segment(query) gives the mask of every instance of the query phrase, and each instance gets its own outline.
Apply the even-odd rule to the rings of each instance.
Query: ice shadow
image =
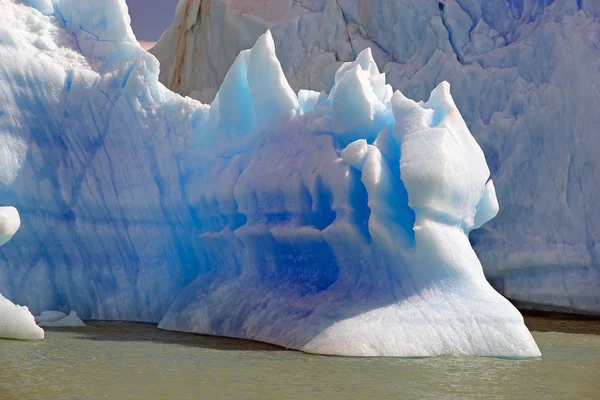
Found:
[[[582,315],[553,312],[549,312],[529,310],[520,310],[524,317],[526,326],[532,331],[543,332],[554,332],[578,334],[600,335],[600,316]]]
[[[125,342],[129,341],[148,342],[186,346],[207,349],[225,351],[293,351],[275,345],[246,339],[239,339],[206,335],[201,334],[170,331],[158,329],[156,324],[136,322],[112,321],[86,321],[86,327],[44,327],[45,332],[65,332],[74,333],[81,339],[95,341],[108,341]]]

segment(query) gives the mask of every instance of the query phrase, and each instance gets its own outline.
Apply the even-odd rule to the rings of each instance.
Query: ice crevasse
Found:
[[[481,266],[468,241],[468,232],[494,217],[499,207],[483,153],[469,132],[450,95],[449,84],[441,83],[426,102],[417,103],[390,89],[368,50],[338,69],[331,94],[303,91],[296,94],[285,79],[269,31],[260,37],[252,49],[240,52],[210,106],[172,93],[158,82],[159,65],[155,57],[140,48],[131,32],[125,1],[30,0],[24,4],[0,0],[0,149],[3,166],[0,176],[0,199],[20,209],[22,228],[12,241],[1,249],[0,292],[36,311],[73,309],[84,319],[118,319],[155,322],[168,329],[259,340],[313,353],[368,356],[418,356],[462,354],[526,357],[540,354],[518,311],[486,282]]]

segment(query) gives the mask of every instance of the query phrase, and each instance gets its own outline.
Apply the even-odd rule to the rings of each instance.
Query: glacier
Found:
[[[388,86],[369,49],[336,70],[331,94],[292,90],[277,58],[271,32],[262,34],[251,49],[239,52],[210,106],[174,93],[158,82],[159,62],[139,46],[131,30],[124,0],[83,1],[77,0],[0,1],[0,147],[1,154],[0,199],[20,209],[22,228],[0,251],[0,292],[34,310],[74,311],[83,318],[158,322],[160,328],[257,340],[312,353],[360,356],[430,356],[446,354],[529,357],[541,355],[516,308],[489,285],[467,235],[495,216],[499,207],[485,156],[465,124],[445,82],[433,89],[427,102],[415,102]]]
[[[600,78],[597,67],[600,56],[600,7],[596,0],[414,0],[391,1],[373,0],[181,0],[171,27],[151,51],[161,62],[160,80],[172,90],[210,103],[239,51],[249,47],[269,28],[272,32],[283,70],[293,90],[307,89],[330,92],[338,69],[368,47],[390,85],[412,99],[425,100],[439,83],[447,80],[453,88],[453,97],[466,122],[483,149],[498,192],[501,210],[495,219],[470,235],[471,242],[482,262],[486,276],[496,289],[521,307],[584,314],[600,315],[600,251],[599,160]]]

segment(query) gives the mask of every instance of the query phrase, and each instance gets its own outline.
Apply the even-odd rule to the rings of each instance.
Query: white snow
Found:
[[[502,207],[497,218],[471,235],[471,242],[482,261],[487,277],[501,293],[527,307],[600,315],[600,216],[598,174],[600,168],[598,128],[600,124],[600,74],[597,67],[600,56],[600,7],[596,0],[444,0],[363,1],[357,0],[318,1],[245,0],[241,8],[239,0],[182,0],[172,25],[152,51],[161,62],[160,81],[181,94],[202,93],[202,100],[210,100],[239,51],[248,48],[266,30],[271,29],[284,73],[299,96],[301,108],[310,111],[318,97],[301,89],[334,92],[338,66],[357,57],[367,48],[393,88],[414,100],[425,100],[440,82],[450,82],[455,103],[485,153]],[[359,134],[347,128],[365,129],[364,122],[373,119],[385,124],[386,112],[373,98],[374,89],[382,84],[366,85],[363,66],[347,77],[349,89],[362,88],[350,96],[341,84],[336,101],[341,111],[353,106],[354,111],[347,119],[321,120],[319,129],[347,133],[346,143],[355,140]],[[193,14],[195,24],[186,27],[180,21]],[[381,125],[374,124],[370,139],[376,136]]]
[[[11,0],[1,0],[0,26],[10,26],[15,44],[0,46],[0,134],[22,142],[27,151],[14,167],[12,182],[0,185],[0,194],[23,212],[20,239],[1,249],[0,290],[37,311],[76,308],[83,318],[159,321],[162,328],[259,340],[309,352],[361,356],[424,356],[458,354],[528,357],[540,354],[518,311],[488,284],[467,236],[469,231],[495,215],[497,205],[483,153],[470,133],[452,99],[448,83],[440,83],[426,103],[415,102],[390,89],[368,50],[330,74],[337,87],[328,95],[305,92],[299,100],[284,77],[270,32],[259,37],[254,48],[239,53],[211,106],[174,94],[158,83],[158,61],[138,45],[130,30],[124,1],[53,0],[54,15],[47,16]],[[58,47],[53,55],[36,45],[31,25],[14,23],[15,14],[36,20],[36,29],[58,32],[47,37]],[[77,62],[53,61],[52,57],[78,52]],[[199,20],[187,16],[181,22],[192,29]]]

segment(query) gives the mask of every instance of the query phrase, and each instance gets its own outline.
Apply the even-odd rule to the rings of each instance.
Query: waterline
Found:
[[[402,358],[353,358],[316,356],[255,342],[163,331],[150,324],[119,322],[91,322],[88,327],[68,330],[47,330],[45,340],[34,342],[0,341],[0,399],[122,399],[306,399],[310,398],[345,399],[384,398],[539,399],[597,399],[600,388],[600,335],[556,332],[533,332],[543,354],[541,358],[522,360],[474,357]],[[530,327],[547,323],[527,318]]]

